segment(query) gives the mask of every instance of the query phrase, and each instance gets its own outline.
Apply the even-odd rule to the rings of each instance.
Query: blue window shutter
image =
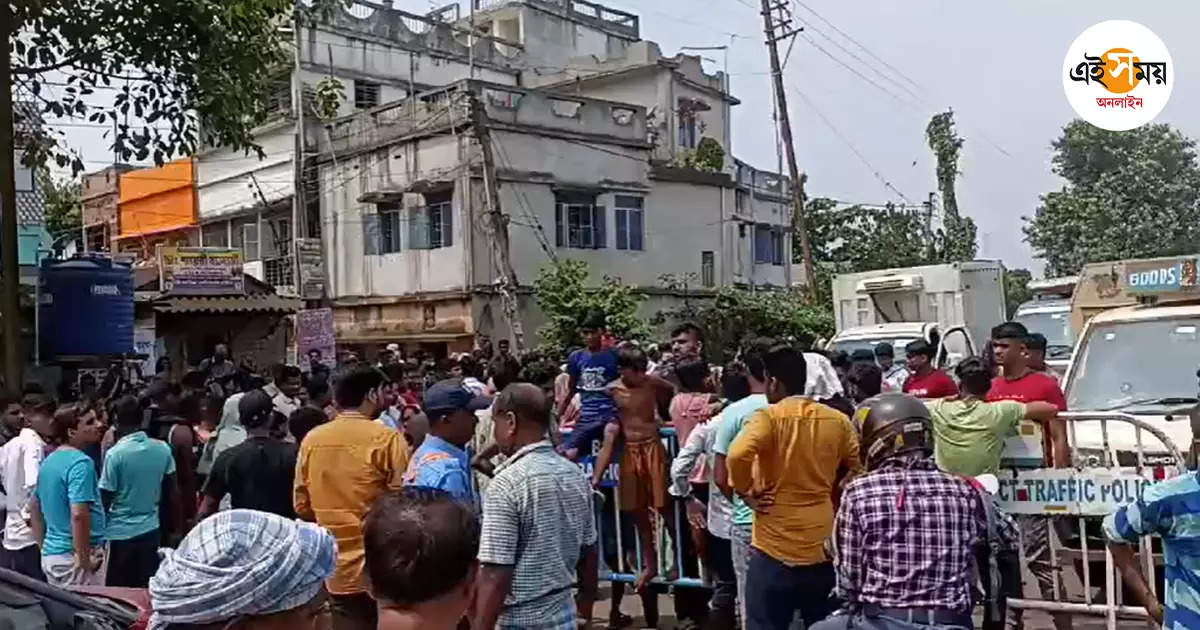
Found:
[[[624,208],[618,207],[614,209],[614,213],[616,232],[616,249],[621,250],[633,249],[630,247],[628,216],[632,213]]]
[[[380,216],[376,213],[362,213],[363,229],[364,255],[378,255],[380,252]]]
[[[606,215],[604,206],[593,206],[593,226],[594,236],[593,247],[596,249],[603,249],[607,247],[606,242]]]
[[[560,203],[555,203],[555,225],[556,247],[563,247],[565,242],[564,233],[566,219],[564,216],[564,206]]]
[[[452,234],[453,226],[453,212],[450,204],[444,204],[440,206],[441,208],[441,247],[450,247],[453,242]]]
[[[430,249],[429,235],[429,213],[428,208],[423,206],[409,209],[409,235],[410,249]]]
[[[632,210],[628,212],[630,217],[629,228],[629,249],[637,251],[644,251],[643,210]]]

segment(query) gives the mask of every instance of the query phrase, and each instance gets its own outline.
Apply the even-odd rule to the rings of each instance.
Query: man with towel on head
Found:
[[[327,598],[323,585],[335,567],[336,547],[333,536],[321,526],[253,510],[235,509],[220,512],[200,522],[183,540],[177,550],[166,550],[158,570],[149,583],[152,614],[148,630],[207,629],[267,630],[274,628],[317,629],[319,618],[325,614]]]

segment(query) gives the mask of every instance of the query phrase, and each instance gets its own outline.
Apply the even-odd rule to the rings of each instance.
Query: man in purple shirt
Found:
[[[998,548],[1015,549],[1017,536],[1016,524],[1004,514],[989,508],[990,500],[967,479],[939,471],[932,458],[934,446],[932,423],[927,407],[915,397],[898,393],[887,393],[868,401],[861,428],[862,460],[868,472],[854,479],[844,492],[835,522],[835,562],[838,598],[843,602],[843,610],[814,625],[811,630],[902,630],[918,625],[930,630],[973,627],[971,590],[973,549],[979,541],[995,542]]]

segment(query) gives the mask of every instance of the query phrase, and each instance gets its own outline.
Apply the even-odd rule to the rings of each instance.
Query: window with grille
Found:
[[[703,251],[701,254],[701,277],[702,285],[707,288],[715,287],[716,283],[715,274],[715,259],[714,252],[710,251]]]
[[[756,264],[768,264],[779,266],[783,265],[784,253],[783,230],[767,225],[761,224],[755,226],[754,259]]]
[[[614,195],[614,212],[616,227],[616,249],[621,250],[644,251],[644,198],[639,196],[621,195]]]
[[[679,122],[678,136],[679,138],[679,145],[684,148],[696,148],[698,143],[697,122],[695,114],[689,111],[681,111],[678,116]]]
[[[260,260],[259,232],[257,223],[246,223],[241,226],[242,241],[241,245],[244,260],[249,261]]]
[[[556,210],[555,214],[556,230],[556,246],[583,249],[601,249],[606,247],[606,219],[604,207],[596,204],[596,195],[589,193],[556,193]]]
[[[400,252],[402,248],[402,211],[400,205],[396,203],[387,203],[378,205],[378,253],[383,254]]]
[[[355,108],[360,110],[374,108],[380,104],[380,84],[375,82],[355,80],[354,85],[354,104]]]
[[[452,192],[448,190],[441,193],[431,193],[424,196],[427,205],[409,209],[409,236],[411,249],[434,249],[451,246],[453,242],[453,223]]]

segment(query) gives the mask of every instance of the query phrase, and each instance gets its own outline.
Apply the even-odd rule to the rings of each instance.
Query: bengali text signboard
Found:
[[[242,252],[234,248],[164,246],[159,248],[160,285],[163,292],[178,295],[220,295],[245,294]]]
[[[314,364],[318,363],[331,368],[335,365],[336,355],[333,315],[331,308],[301,310],[296,314],[297,330],[297,347],[300,365],[303,370],[310,371]]]

